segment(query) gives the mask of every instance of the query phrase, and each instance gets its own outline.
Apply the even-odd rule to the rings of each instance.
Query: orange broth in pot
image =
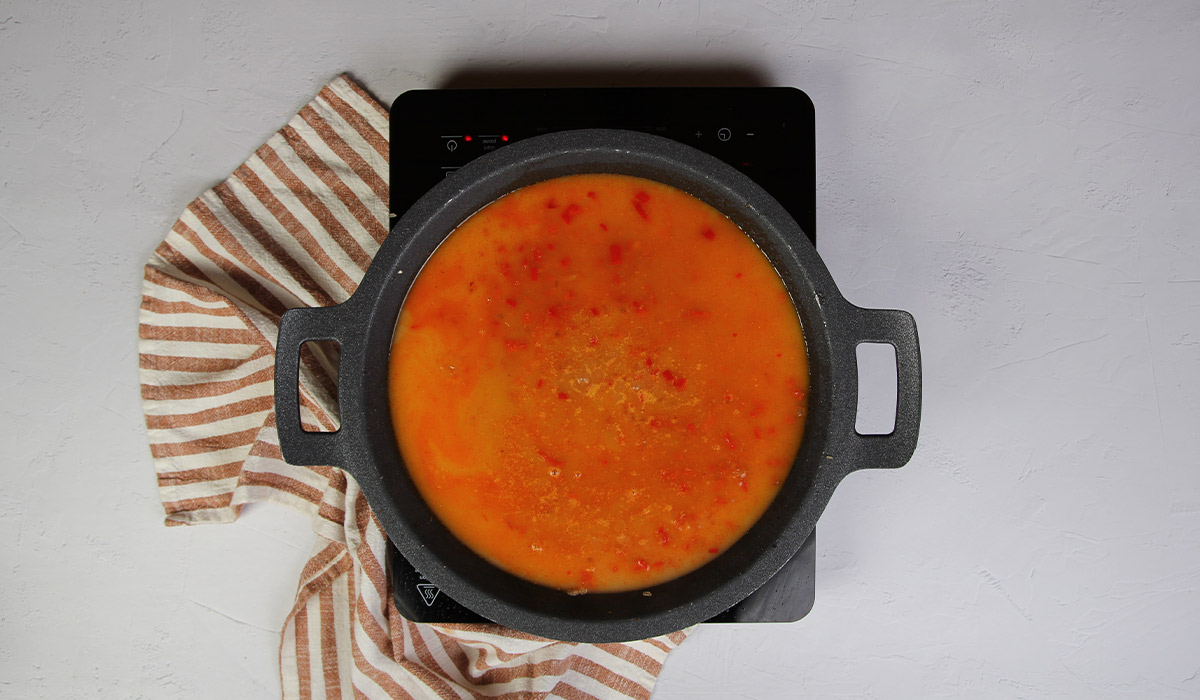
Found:
[[[479,211],[447,238],[424,266],[405,299],[394,336],[389,372],[392,420],[405,464],[423,498],[447,527],[477,554],[518,577],[575,593],[620,591],[646,587],[683,575],[717,557],[757,521],[786,479],[803,434],[809,378],[804,340],[797,312],[777,272],[749,237],[716,209],[677,188],[632,176],[597,174],[555,178],[514,191]]]

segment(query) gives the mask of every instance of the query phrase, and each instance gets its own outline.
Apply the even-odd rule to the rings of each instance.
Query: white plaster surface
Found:
[[[904,470],[854,474],[840,487],[820,524],[817,607],[796,625],[703,627],[669,659],[654,698],[1200,698],[1200,128],[1200,7],[1189,0],[1012,2],[546,2],[39,2],[2,0],[0,4],[0,431],[0,698],[233,698],[278,696],[277,635],[313,537],[303,518],[274,506],[253,507],[233,526],[164,528],[140,411],[135,342],[141,265],[189,199],[225,176],[333,75],[347,70],[387,102],[406,88],[437,86],[460,68],[599,67],[649,76],[664,68],[741,65],[812,95],[818,118],[820,250],[847,297],[860,305],[905,308],[919,320],[925,367],[925,406],[920,449]]]

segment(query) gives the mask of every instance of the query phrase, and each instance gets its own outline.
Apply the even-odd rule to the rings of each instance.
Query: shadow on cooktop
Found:
[[[714,63],[701,64],[675,65],[622,66],[598,64],[584,64],[572,65],[552,64],[489,68],[467,67],[452,70],[437,87],[445,89],[496,88],[622,87],[765,87],[773,84],[765,70],[752,66]]]

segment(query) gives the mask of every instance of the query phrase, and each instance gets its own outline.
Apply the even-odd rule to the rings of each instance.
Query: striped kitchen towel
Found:
[[[682,632],[634,643],[587,645],[541,639],[492,624],[430,625],[404,620],[393,603],[384,534],[356,483],[338,468],[289,466],[281,457],[273,410],[274,349],[280,316],[288,307],[333,305],[348,299],[388,231],[388,116],[385,108],[345,76],[335,79],[226,180],[191,202],[145,267],[139,331],[140,378],[149,439],[168,525],[231,522],[246,503],[272,501],[298,508],[312,517],[316,544],[299,582],[294,606],[282,629],[280,657],[283,698],[647,698],[668,653],[685,638]],[[337,424],[332,376],[335,357],[308,355],[301,369],[302,419],[310,428],[333,429]]]

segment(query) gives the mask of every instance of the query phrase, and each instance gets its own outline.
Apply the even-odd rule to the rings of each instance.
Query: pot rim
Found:
[[[390,539],[416,569],[455,600],[487,618],[516,629],[556,639],[594,642],[639,639],[679,630],[723,612],[765,583],[802,545],[841,479],[856,468],[902,466],[915,448],[920,409],[920,363],[915,324],[906,312],[861,309],[844,300],[816,251],[787,211],[755,182],[717,158],[670,139],[622,130],[591,129],[554,133],[519,141],[473,161],[430,190],[397,221],[352,297],[338,307],[290,310],[281,321],[277,359],[276,398],[281,448],[288,463],[341,465],[357,479]],[[551,177],[600,172],[635,175],[677,187],[713,205],[752,237],[782,278],[801,319],[810,362],[810,398],[804,438],[787,480],[765,513],[731,548],[697,570],[646,590],[573,596],[517,578],[489,564],[450,535],[416,493],[396,446],[386,391],[387,367],[395,321],[409,287],[430,255],[469,216],[504,194]],[[306,433],[298,428],[296,368],[300,343],[323,338],[338,340],[342,347],[338,394],[343,424],[337,433]],[[853,430],[858,397],[856,347],[859,342],[886,342],[896,346],[899,388],[896,430],[887,436],[860,436]]]

